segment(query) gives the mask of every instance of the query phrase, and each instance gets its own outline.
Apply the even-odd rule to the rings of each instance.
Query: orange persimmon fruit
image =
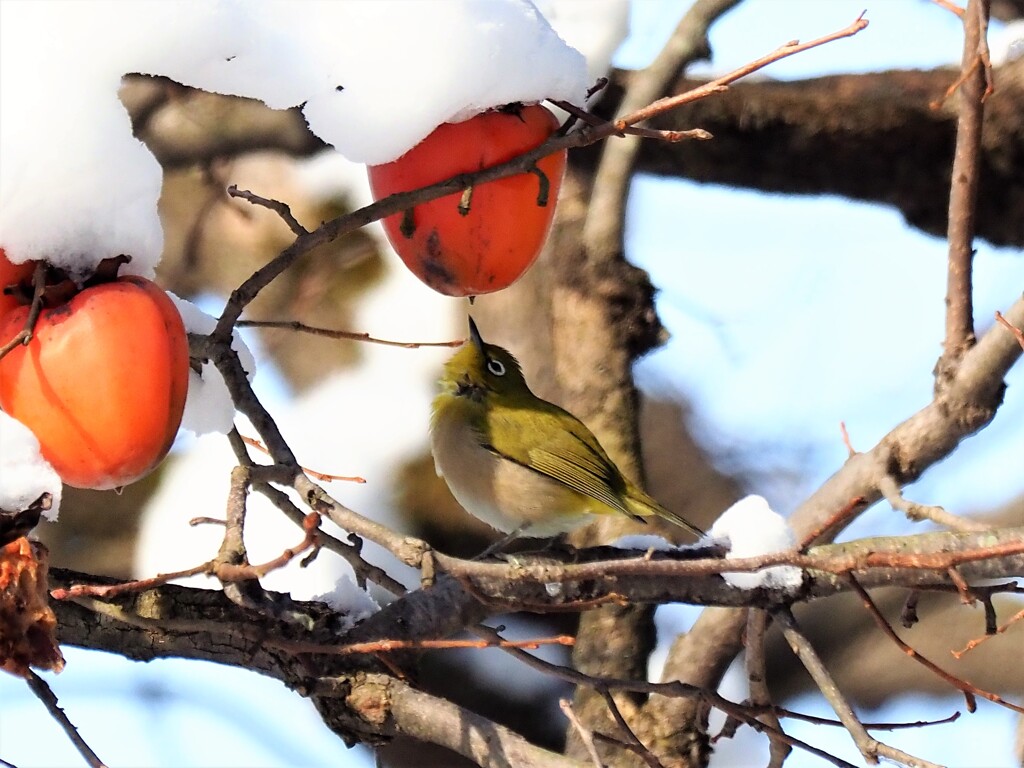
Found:
[[[532,171],[473,186],[383,219],[388,240],[409,269],[428,286],[447,296],[472,296],[501,290],[516,281],[537,258],[550,229],[567,160],[565,149],[538,160]],[[481,113],[463,122],[442,124],[410,151],[390,163],[368,167],[371,190],[377,200],[399,192],[415,190],[459,174],[474,172],[509,160],[542,144],[559,126],[553,114],[541,105],[515,106]]]
[[[137,276],[126,276],[83,289],[64,303],[41,311],[29,345],[18,345],[0,360],[0,408],[27,426],[39,440],[42,453],[67,485],[105,490],[129,484],[148,473],[167,454],[180,424],[188,385],[189,353],[186,332],[177,309],[165,292],[153,282]],[[11,338],[24,327],[29,308],[22,306],[0,319],[0,344]]]

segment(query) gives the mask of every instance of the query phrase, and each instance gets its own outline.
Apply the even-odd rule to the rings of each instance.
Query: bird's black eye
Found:
[[[486,363],[488,371],[497,376],[504,376],[506,372],[506,369],[503,363],[497,359],[489,358]]]

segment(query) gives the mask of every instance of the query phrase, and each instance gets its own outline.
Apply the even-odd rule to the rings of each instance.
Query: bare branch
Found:
[[[572,708],[571,702],[566,699],[560,699],[559,704],[560,709],[565,715],[583,743],[593,764],[594,768],[604,768],[595,746],[593,734],[582,723]]]
[[[282,202],[265,198],[246,190],[240,190],[237,186],[232,184],[226,189],[229,196],[246,200],[252,204],[261,206],[276,212],[296,236],[299,237],[310,234],[297,220],[291,212],[290,206]]]
[[[923,656],[899,637],[882,615],[868,593],[852,574],[847,577],[852,587],[856,592],[878,626],[903,652],[963,693],[967,703],[968,710],[972,712],[977,708],[973,697],[979,696],[1024,715],[1024,707],[1007,701],[995,694],[981,689],[947,672]]]
[[[376,338],[365,332],[353,332],[315,327],[296,321],[239,320],[235,327],[246,327],[269,328],[299,332],[335,339],[344,339],[410,349],[434,347],[451,348],[459,347],[464,343],[464,339],[460,339],[441,342],[402,342]]]
[[[948,233],[949,244],[946,301],[947,315],[943,357],[938,367],[937,387],[942,388],[953,366],[974,342],[972,280],[973,244],[979,180],[984,100],[987,94],[988,72],[986,35],[989,12],[989,0],[969,0],[963,19],[965,34],[961,73],[959,112],[949,200]]]
[[[866,761],[871,764],[877,764],[880,755],[914,768],[941,768],[938,765],[915,757],[883,744],[872,737],[857,717],[808,640],[799,630],[795,619],[789,609],[777,611],[775,615],[782,625],[785,636],[793,651],[798,657],[849,733]]]
[[[64,731],[75,747],[91,768],[106,768],[105,763],[99,758],[82,737],[65,713],[52,690],[46,682],[33,671],[28,669],[26,679],[29,687],[45,706],[51,715]]]
[[[441,745],[475,762],[484,768],[587,768],[586,764],[535,746],[513,731],[456,704],[420,691],[405,682],[381,674],[369,674],[354,680],[349,678],[335,682],[328,679],[318,681],[313,690],[313,694],[324,697],[340,696],[357,717],[361,718],[368,733],[376,733],[387,736],[400,733],[422,741]]]
[[[957,516],[938,506],[926,505],[911,501],[906,499],[894,479],[890,476],[884,476],[879,483],[879,489],[893,508],[905,513],[909,520],[918,522],[924,520],[930,520],[953,530],[968,531],[980,531],[989,528],[986,524]]]
[[[772,704],[772,699],[767,683],[767,671],[765,655],[765,635],[768,624],[768,612],[761,610],[750,610],[748,614],[746,638],[746,664],[751,703],[766,707],[767,711],[759,719],[768,724],[775,730],[782,731],[782,726]],[[770,739],[768,768],[781,768],[792,749],[790,745],[775,739]]]

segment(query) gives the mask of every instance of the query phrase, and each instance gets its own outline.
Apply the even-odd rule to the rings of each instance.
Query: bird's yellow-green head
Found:
[[[480,402],[496,396],[500,398],[514,398],[518,396],[532,396],[524,377],[519,363],[513,355],[503,348],[484,342],[474,321],[469,318],[470,337],[446,364],[441,382],[445,391]]]

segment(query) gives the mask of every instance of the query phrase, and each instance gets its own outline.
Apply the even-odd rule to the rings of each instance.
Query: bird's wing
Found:
[[[643,520],[628,508],[624,500],[625,482],[618,470],[590,431],[572,415],[555,405],[545,402],[543,407],[534,408],[530,415],[530,428],[534,436],[531,441],[518,440],[506,442],[495,438],[499,435],[515,431],[516,420],[502,408],[492,408],[488,414],[491,429],[484,446],[493,453],[558,482],[579,493],[635,519]]]
[[[556,454],[542,448],[536,448],[530,451],[531,466],[536,470],[560,482],[579,493],[594,499],[634,519],[643,520],[627,508],[622,499],[612,491],[611,485],[617,482],[616,470],[598,461],[594,461],[594,456],[586,452],[574,453],[570,455]]]

